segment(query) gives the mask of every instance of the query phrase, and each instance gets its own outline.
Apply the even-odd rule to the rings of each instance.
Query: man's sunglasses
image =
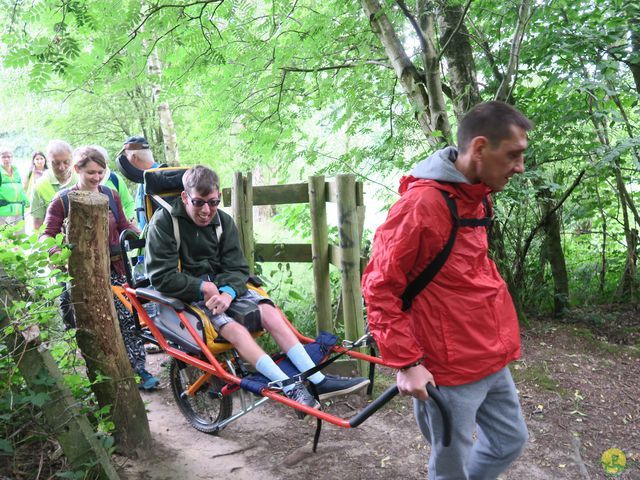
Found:
[[[202,208],[206,204],[211,208],[217,207],[220,203],[222,199],[210,199],[206,201],[198,198],[195,199],[190,196],[189,193],[185,192],[188,197],[190,200],[192,205],[198,208]]]

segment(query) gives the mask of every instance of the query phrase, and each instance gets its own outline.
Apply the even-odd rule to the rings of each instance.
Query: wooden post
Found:
[[[315,299],[317,322],[317,332],[322,330],[332,332],[333,328],[331,314],[331,298],[328,255],[329,251],[326,205],[326,192],[324,176],[310,176],[309,181],[309,197],[312,231],[312,257],[315,293]]]
[[[338,215],[338,222],[341,256],[340,268],[342,276],[342,294],[344,313],[345,338],[349,340],[357,340],[364,334],[364,328],[362,298],[360,283],[360,238],[358,217],[357,213],[355,176],[352,174],[336,175],[336,184]]]
[[[231,206],[232,204],[232,214],[238,230],[240,243],[249,265],[250,273],[253,274],[255,265],[255,258],[253,236],[253,194],[251,173],[247,173],[246,177],[240,172],[235,172],[232,193]]]
[[[98,440],[86,416],[80,412],[78,404],[69,390],[59,369],[49,350],[43,348],[39,335],[31,329],[27,332],[21,332],[18,324],[13,324],[14,331],[5,335],[3,340],[29,388],[37,393],[47,394],[47,400],[42,406],[43,415],[45,420],[62,449],[72,468],[78,470],[86,470],[88,465],[93,465],[88,477],[103,480],[118,480],[119,477],[111,463],[108,455]],[[20,293],[20,286],[15,284],[0,264],[0,328],[3,329],[12,324],[11,319],[7,315],[6,307],[16,300],[24,298]]]
[[[69,195],[69,215],[68,242],[74,245],[69,261],[69,272],[73,278],[71,296],[75,308],[77,328],[76,338],[86,363],[89,378],[94,381],[101,376],[108,376],[108,380],[93,383],[92,388],[101,407],[111,405],[111,417],[115,425],[115,439],[120,451],[126,455],[135,454],[150,444],[151,438],[145,408],[139,393],[127,355],[117,319],[110,282],[110,262],[108,242],[108,201],[106,196],[96,192],[72,191]]]

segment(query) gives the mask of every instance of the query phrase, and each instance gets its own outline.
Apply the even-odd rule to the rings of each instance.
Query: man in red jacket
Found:
[[[414,409],[418,425],[432,448],[429,463],[429,480],[494,479],[520,455],[528,436],[516,390],[507,365],[520,356],[520,342],[517,316],[507,287],[488,254],[487,226],[491,212],[489,193],[502,191],[512,176],[524,172],[524,153],[532,123],[516,109],[504,103],[495,101],[477,105],[461,121],[458,132],[458,149],[447,146],[420,163],[400,183],[401,198],[390,210],[386,221],[376,231],[371,258],[363,277],[363,293],[367,304],[369,325],[384,360],[398,369],[397,382],[400,393],[414,397]],[[437,385],[451,409],[453,426],[451,446],[444,447],[442,441],[442,421],[438,409],[427,399],[426,383]],[[426,286],[417,280],[444,250],[448,250],[444,262]]]

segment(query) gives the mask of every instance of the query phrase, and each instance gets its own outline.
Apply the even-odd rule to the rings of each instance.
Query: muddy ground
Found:
[[[395,400],[356,429],[345,429],[324,424],[318,452],[311,452],[315,420],[298,420],[291,409],[270,402],[231,424],[217,436],[206,435],[193,429],[182,416],[174,402],[162,362],[167,357],[159,354],[149,356],[151,370],[161,375],[163,382],[161,391],[145,394],[154,443],[152,457],[137,460],[117,459],[123,480],[156,480],[229,478],[241,480],[272,479],[425,479],[427,472],[426,463],[429,451],[414,422],[409,400],[403,397]],[[505,480],[540,479],[598,479],[607,477],[601,459],[604,452],[613,448],[620,449],[626,457],[625,469],[614,478],[640,480],[640,333],[638,315],[632,311],[610,332],[596,325],[536,322],[523,330],[523,358],[511,366],[530,433],[530,440],[524,453],[501,478]],[[330,412],[347,418],[365,405],[368,400],[365,396],[352,395],[324,407]],[[379,383],[387,385],[391,382],[390,372],[383,372]]]

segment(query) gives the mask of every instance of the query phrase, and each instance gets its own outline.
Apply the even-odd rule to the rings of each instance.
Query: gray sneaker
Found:
[[[323,400],[337,396],[344,395],[357,391],[367,386],[370,382],[368,378],[360,377],[344,377],[329,375],[325,374],[325,379],[315,386],[319,399]]]
[[[294,387],[284,394],[290,399],[307,406],[317,409],[320,407],[320,403],[314,398],[302,383],[296,383]],[[300,410],[296,410],[296,414],[299,419],[303,419],[306,415],[306,413]]]

